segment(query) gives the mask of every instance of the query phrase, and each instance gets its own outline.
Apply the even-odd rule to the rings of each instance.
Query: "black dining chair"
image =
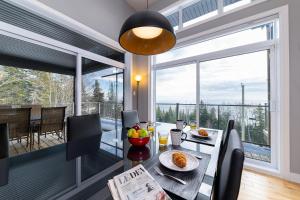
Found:
[[[226,147],[228,143],[229,135],[232,129],[234,129],[234,127],[235,121],[233,120],[229,120],[227,124],[227,126],[224,133],[222,137],[222,146],[226,148]]]
[[[131,110],[129,111],[122,111],[121,113],[122,123],[122,127],[125,128],[129,128],[135,125],[135,124],[139,123],[139,121],[138,112],[135,110]]]
[[[227,124],[227,126],[225,130],[223,136],[222,134],[222,139],[220,147],[218,162],[218,167],[219,165],[220,166],[222,161],[223,161],[227,147],[230,133],[234,128],[235,121],[233,120],[229,120]],[[218,168],[219,171],[219,167]]]
[[[100,118],[99,114],[90,114],[92,115],[75,116],[67,118],[67,147],[66,156],[67,160],[71,160],[77,157],[89,154],[95,153],[99,150],[100,146],[100,142],[102,134]]]
[[[8,125],[5,123],[2,124],[0,124],[0,186],[4,186],[4,185],[8,184],[9,162],[9,149],[8,144],[9,140],[8,131]]]
[[[214,190],[214,200],[236,200],[238,197],[240,186],[242,172],[243,168],[244,158],[244,151],[241,139],[240,139],[239,135],[234,128],[229,134],[228,143],[226,151],[223,162],[221,164],[220,169],[217,173],[215,185]]]

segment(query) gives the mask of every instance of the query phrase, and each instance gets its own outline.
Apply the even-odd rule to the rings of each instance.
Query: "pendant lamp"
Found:
[[[167,18],[158,12],[148,10],[148,0],[147,3],[147,10],[143,11],[137,12],[129,17],[124,23],[121,29],[119,37],[119,42],[122,47],[126,50],[132,53],[139,55],[153,55],[162,53],[167,51],[173,47],[176,43],[176,38],[173,27],[170,23]]]

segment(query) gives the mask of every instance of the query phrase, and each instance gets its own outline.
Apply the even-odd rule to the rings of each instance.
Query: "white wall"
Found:
[[[123,23],[134,11],[126,2],[125,0],[37,0],[42,3],[70,17],[84,24],[105,35],[117,41],[118,39],[119,32]]]
[[[139,89],[139,93],[138,104],[139,108],[138,110],[140,121],[146,121],[150,120],[148,116],[149,116],[148,109],[148,96],[150,88],[150,84],[148,84],[150,80],[149,73],[149,67],[148,63],[150,57],[146,56],[133,55],[132,77],[133,95],[132,97],[133,101],[133,109],[137,110],[137,104],[136,87],[137,85],[135,80],[134,79],[136,74],[137,74],[141,75],[142,79],[140,83]]]

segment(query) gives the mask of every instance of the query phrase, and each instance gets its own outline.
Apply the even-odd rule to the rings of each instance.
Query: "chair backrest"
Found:
[[[130,128],[136,124],[140,122],[139,121],[138,112],[134,110],[130,110],[132,111],[122,111],[121,113],[122,123],[122,127],[125,128]]]
[[[31,108],[31,120],[35,120],[39,119],[37,120],[41,119],[41,111],[42,105],[35,104],[32,104],[28,105],[21,105],[21,108]]]
[[[6,123],[2,123],[2,125],[0,122],[0,159],[2,159],[8,157],[8,148],[9,150],[8,143],[8,125]]]
[[[11,108],[12,108],[12,105],[6,104],[0,104],[0,109]]]
[[[234,128],[234,122],[235,124],[234,120],[229,120],[227,124],[227,126],[222,137],[222,141],[220,146],[220,150],[218,162],[218,170],[219,170],[221,162],[223,161],[227,147],[230,133]]]
[[[75,116],[67,118],[67,160],[71,160],[77,157],[82,155],[94,153],[98,151],[100,147],[100,142],[102,134],[100,118],[99,114],[90,114],[92,115]]]
[[[214,195],[214,199],[219,200],[236,200],[238,197],[240,185],[243,166],[244,160],[244,151],[243,147],[242,142],[236,130],[234,128],[230,133],[228,141],[228,144],[224,159],[221,165],[220,169],[217,173],[216,181],[216,185]]]
[[[28,136],[29,134],[30,128],[30,124],[31,108],[10,108],[6,109],[0,109],[0,123],[6,123],[8,124],[9,134],[9,138],[18,138],[24,136]]]
[[[223,147],[227,148],[226,147],[228,143],[229,135],[232,129],[234,129],[234,124],[235,124],[234,120],[229,120],[227,124],[227,126],[224,133],[222,137],[222,147]],[[225,150],[226,152],[226,149]]]
[[[50,107],[48,108],[42,108],[41,111],[41,117],[40,132],[43,133],[55,131],[62,131],[64,128],[65,111],[66,107]]]
[[[1,124],[0,122],[0,187],[8,184],[9,165],[9,158],[8,134],[8,125],[5,123]]]

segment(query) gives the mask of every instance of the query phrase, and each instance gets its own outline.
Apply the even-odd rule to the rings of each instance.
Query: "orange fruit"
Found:
[[[139,133],[137,132],[133,132],[131,136],[133,138],[139,138]]]

